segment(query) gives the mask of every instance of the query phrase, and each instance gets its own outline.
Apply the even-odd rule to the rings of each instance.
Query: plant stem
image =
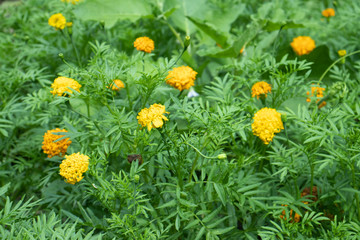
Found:
[[[352,181],[353,187],[356,191],[358,190],[356,185],[355,170],[354,166],[355,165],[351,164],[352,177]],[[356,206],[358,213],[358,220],[360,220],[360,204],[359,197],[357,193],[355,193],[356,202],[357,208]]]
[[[80,68],[82,68],[82,66],[81,61],[79,56],[78,51],[74,42],[72,35],[70,35],[71,42],[74,49],[77,60]]]

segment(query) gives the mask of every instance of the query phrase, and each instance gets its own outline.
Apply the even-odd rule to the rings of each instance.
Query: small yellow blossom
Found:
[[[48,154],[48,157],[51,158],[54,156],[58,155],[59,156],[65,154],[69,145],[71,144],[71,142],[68,137],[59,141],[55,142],[53,142],[60,138],[64,136],[65,135],[56,135],[51,133],[60,132],[68,132],[64,129],[55,128],[57,129],[49,130],[44,134],[43,139],[44,139],[43,143],[42,148],[45,154]]]
[[[149,53],[154,50],[154,41],[148,37],[140,37],[136,39],[134,43],[134,47],[139,51],[143,51]]]
[[[324,97],[324,95],[323,94],[325,90],[325,88],[314,86],[312,87],[311,88],[311,96],[309,91],[308,90],[307,95],[309,95],[308,99],[307,97],[307,102],[311,102],[311,97],[315,97],[313,96],[316,95],[317,101],[317,102],[321,100],[319,99]]]
[[[66,92],[72,93],[72,90],[69,88],[71,88],[79,92],[81,91],[79,90],[81,86],[78,82],[73,79],[65,77],[59,77],[55,79],[53,84],[50,86],[54,89],[51,91],[50,92],[54,95],[58,94],[56,95],[62,96],[66,95],[65,91]]]
[[[345,52],[347,51],[343,49],[338,51],[338,55],[341,57],[345,56],[347,52]]]
[[[65,2],[70,3],[70,2],[75,5],[75,4],[79,2],[79,0],[62,0],[60,1]]]
[[[53,27],[57,30],[61,30],[65,28],[66,26],[66,18],[60,13],[56,13],[58,14],[53,14],[48,20],[48,24]]]
[[[256,96],[258,100],[259,98],[259,97],[263,95],[263,96],[267,97],[267,93],[271,93],[271,85],[266,82],[262,81],[255,83],[252,87],[252,97],[254,97]]]
[[[300,36],[295,38],[294,37],[292,44],[291,42],[291,46],[295,53],[300,56],[307,54],[308,54],[315,49],[315,42],[311,37],[305,36]]]
[[[252,130],[254,135],[258,136],[265,144],[269,144],[272,140],[275,135],[275,133],[279,133],[282,129],[284,129],[282,120],[281,119],[281,114],[274,109],[265,107],[265,108],[260,109],[254,116],[254,121],[251,126],[252,126]]]
[[[138,121],[142,126],[143,127],[147,126],[148,131],[151,131],[152,128],[160,128],[162,127],[164,122],[162,121],[169,121],[167,120],[169,119],[162,114],[168,113],[170,113],[165,111],[165,106],[160,104],[154,104],[149,107],[151,108],[145,108],[140,111],[137,117]]]
[[[74,22],[67,22],[66,25],[68,27],[72,27],[73,23]]]
[[[194,86],[194,81],[196,78],[197,72],[192,69],[191,67],[187,66],[180,66],[182,67],[173,68],[173,70],[169,71],[168,75],[166,78],[166,83],[181,91],[185,89],[189,89],[190,87]]]
[[[85,173],[88,169],[89,161],[89,157],[85,155],[78,153],[74,153],[70,155],[66,155],[65,158],[60,165],[60,175],[65,178],[66,183],[74,184],[77,182],[81,181],[83,178],[83,173]]]
[[[117,80],[113,80],[112,88],[111,89],[116,91],[120,90],[120,89],[125,87],[124,83],[120,80],[116,79]]]
[[[327,18],[335,16],[335,10],[332,8],[328,8],[322,11],[322,15]]]

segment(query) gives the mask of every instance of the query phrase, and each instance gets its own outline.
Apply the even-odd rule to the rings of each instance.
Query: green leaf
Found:
[[[171,201],[164,204],[156,208],[159,209],[168,207],[172,207],[176,205],[176,200],[175,199],[171,200]]]
[[[218,184],[219,183],[214,183],[214,187],[218,195],[224,206],[226,205],[226,196],[225,191],[222,185]]]
[[[233,229],[235,228],[233,227],[228,227],[223,229],[219,229],[211,230],[211,231],[213,234],[218,235],[224,234],[232,230]]]
[[[187,16],[187,18],[191,21],[199,28],[205,33],[209,36],[215,41],[223,47],[225,48],[228,46],[227,42],[227,38],[224,33],[222,33],[211,24],[203,21],[196,18],[191,17]]]
[[[205,232],[206,228],[205,230],[205,227],[202,227],[196,236],[195,240],[197,240],[201,239],[201,238]]]
[[[80,19],[85,20],[94,20],[104,22],[106,28],[110,28],[115,25],[118,20],[122,20],[127,19],[134,22],[140,18],[146,16],[150,16],[152,13],[150,5],[147,1],[137,0],[130,0],[132,1],[124,0],[85,0],[83,4],[78,5],[76,10],[74,11],[76,16]]]

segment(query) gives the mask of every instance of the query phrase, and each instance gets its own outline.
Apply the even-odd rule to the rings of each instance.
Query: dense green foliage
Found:
[[[83,0],[76,4],[53,0],[23,0],[0,3],[0,235],[2,239],[360,239],[359,171],[360,167],[360,107],[359,102],[360,66],[358,34],[360,30],[360,3],[356,1],[257,0]],[[48,157],[41,149],[45,131],[56,128],[67,129],[66,137],[72,141],[67,154],[80,152],[90,157],[89,168],[82,180],[74,185],[65,182],[59,174],[59,166],[65,156]],[[253,115],[264,106],[281,112],[284,128],[267,146],[252,132]],[[190,90],[179,91],[165,83],[168,70],[183,65],[192,67],[197,73],[194,89],[200,96],[187,96]],[[168,119],[162,127],[149,131],[138,123],[137,113],[155,103],[165,105]],[[73,78],[82,85],[80,91],[64,96],[54,96],[50,93],[53,80],[59,76]],[[307,55],[297,56],[289,45],[297,36],[311,36],[317,47]],[[147,36],[156,42],[153,53],[138,52],[133,45],[135,38]],[[55,13],[62,13],[73,25],[60,31],[48,25],[48,18]],[[271,93],[258,99],[251,96],[252,85],[263,80],[272,86]],[[325,88],[324,95],[317,103],[315,96],[306,102],[314,86]],[[109,87],[114,79],[121,79],[126,87],[115,92]],[[320,13],[328,7],[335,8],[335,16],[327,19]],[[344,48],[349,55],[340,58],[337,52]],[[184,36],[191,36],[190,46]],[[326,106],[319,107],[325,100]]]

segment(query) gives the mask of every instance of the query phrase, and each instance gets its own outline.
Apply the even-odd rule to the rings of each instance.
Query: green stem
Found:
[[[78,51],[74,42],[72,35],[70,35],[71,42],[74,49],[77,60],[80,68],[82,68],[82,66],[81,61],[79,56]]]
[[[351,165],[352,175],[352,180],[353,188],[357,191],[356,181],[355,174],[355,169],[353,164]],[[356,192],[355,194],[356,202],[357,207],[356,207],[358,211],[358,221],[360,218],[360,205],[359,196]]]
[[[341,57],[332,63],[325,71],[320,78],[318,82],[319,85],[320,83],[325,76],[330,70],[333,66],[347,57],[354,55],[358,53],[360,53],[360,50],[358,50],[349,54],[347,54]]]

